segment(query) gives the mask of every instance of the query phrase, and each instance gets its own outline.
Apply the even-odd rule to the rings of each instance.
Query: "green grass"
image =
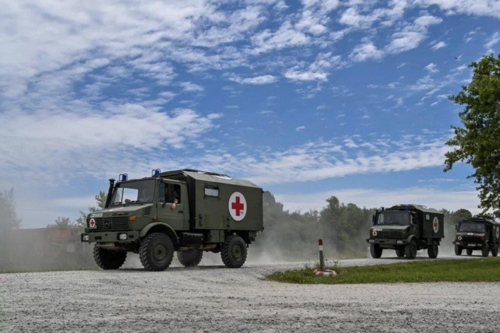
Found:
[[[268,280],[280,282],[300,284],[352,284],[375,283],[411,283],[434,282],[500,282],[500,258],[483,258],[485,259],[451,260],[434,260],[409,262],[394,264],[385,264],[372,266],[354,267],[329,267],[339,274],[335,277],[327,277],[315,276],[313,272],[315,268],[307,267],[300,270],[294,270],[283,272],[277,272],[266,277]]]

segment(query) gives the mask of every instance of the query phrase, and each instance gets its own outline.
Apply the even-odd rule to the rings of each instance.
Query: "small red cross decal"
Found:
[[[240,197],[236,197],[236,202],[232,202],[230,207],[236,211],[236,216],[240,216],[240,211],[245,209],[243,208],[245,208],[243,203],[240,202]]]

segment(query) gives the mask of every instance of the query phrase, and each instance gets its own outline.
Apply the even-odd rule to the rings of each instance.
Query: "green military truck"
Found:
[[[161,271],[170,266],[175,250],[182,265],[187,266],[196,266],[201,260],[204,251],[220,253],[224,264],[230,268],[240,268],[247,259],[247,248],[255,239],[258,231],[263,231],[263,190],[249,181],[234,179],[226,175],[187,169],[166,172],[154,169],[151,177],[129,180],[126,174],[120,175],[120,182],[111,178],[105,209],[89,214],[87,218],[87,227],[81,237],[82,242],[95,242],[93,254],[96,264],[103,269],[118,269],[124,264],[128,252],[138,253],[142,264],[146,270]]]
[[[500,232],[500,224],[488,217],[480,216],[476,216],[476,217],[465,219],[456,224],[456,237],[453,243],[455,246],[455,255],[461,255],[464,248],[466,251],[467,255],[471,256],[474,250],[480,250],[483,257],[488,257],[490,250],[493,257],[499,256],[498,255]]]
[[[429,209],[422,205],[409,204],[411,205],[398,205],[385,209],[377,210],[373,216],[373,225],[370,230],[370,237],[366,240],[370,245],[370,253],[373,258],[380,258],[384,249],[394,249],[398,257],[405,257],[408,259],[415,259],[418,250],[427,249],[430,258],[437,258],[439,247],[442,238],[444,238],[444,214],[434,209]]]

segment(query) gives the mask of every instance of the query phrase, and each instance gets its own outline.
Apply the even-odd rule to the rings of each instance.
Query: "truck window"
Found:
[[[219,197],[219,188],[215,186],[206,186],[204,192],[205,196],[214,197]]]
[[[409,225],[410,223],[409,212],[403,211],[385,211],[381,213],[380,213],[378,217],[377,225]]]
[[[134,181],[118,184],[115,189],[111,203],[111,205],[131,204],[136,203],[147,203],[153,201],[155,184],[154,181],[148,180],[142,181]]]
[[[486,232],[485,231],[485,224],[481,223],[467,222],[462,222],[460,225],[459,231],[462,232],[482,233]]]
[[[162,203],[172,203],[176,202],[180,204],[181,202],[181,189],[180,185],[176,184],[161,183],[160,186],[160,191],[159,202]]]

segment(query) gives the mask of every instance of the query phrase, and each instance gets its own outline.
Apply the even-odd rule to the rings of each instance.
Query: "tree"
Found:
[[[451,170],[454,164],[460,161],[469,164],[474,168],[474,172],[467,178],[474,178],[479,192],[480,206],[484,212],[491,210],[496,217],[500,217],[500,94],[500,53],[496,59],[493,54],[484,57],[478,62],[474,62],[469,65],[474,69],[472,79],[468,86],[463,86],[461,91],[455,96],[450,96],[451,100],[460,105],[465,105],[465,109],[459,113],[463,127],[452,126],[455,135],[446,144],[456,149],[446,154],[445,172]]]
[[[2,194],[0,191],[0,231],[3,230],[18,229],[21,224],[21,219],[17,217],[16,208],[14,200],[14,189],[4,191]]]
[[[88,207],[88,213],[86,213],[82,211],[80,211],[80,217],[76,219],[76,224],[81,227],[84,228],[86,227],[86,223],[87,215],[89,214],[105,208],[106,198],[107,200],[107,194],[103,191],[98,191],[100,192],[96,195],[94,197],[96,201],[97,207]]]
[[[55,225],[58,227],[68,227],[73,225],[70,218],[66,217],[58,217],[55,221]]]

